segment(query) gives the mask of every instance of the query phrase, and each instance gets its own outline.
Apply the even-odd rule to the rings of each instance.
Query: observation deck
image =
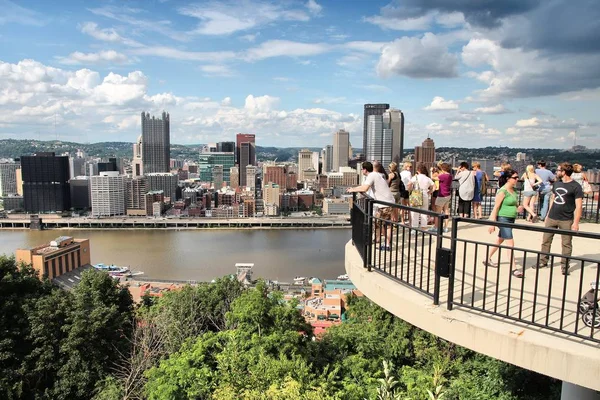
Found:
[[[419,212],[438,219],[437,232],[428,232],[399,223],[379,220],[372,210],[379,202],[367,198],[355,199],[352,212],[352,239],[345,248],[345,268],[351,280],[367,297],[403,320],[444,339],[486,355],[563,381],[563,398],[598,398],[594,391],[600,391],[600,313],[598,292],[590,289],[598,286],[600,275],[600,224],[581,222],[579,232],[566,232],[545,228],[542,223],[532,224],[519,219],[513,226],[515,248],[502,247],[491,258],[498,268],[483,264],[495,245],[498,229],[490,235],[487,231],[491,225],[506,226],[510,225],[482,220],[454,218],[449,222],[450,232],[444,233],[440,222],[446,217],[427,211]],[[569,260],[569,276],[561,273],[561,233],[572,235],[573,251]],[[386,227],[392,224],[391,250],[382,249],[373,241],[378,238],[385,242]],[[555,232],[550,253],[541,252],[542,235]],[[549,266],[539,269],[532,269],[547,254]],[[524,268],[523,278],[514,276],[512,270]],[[383,203],[398,208],[398,212],[415,209]],[[589,291],[589,302],[580,301]],[[516,263],[511,267],[511,253]]]

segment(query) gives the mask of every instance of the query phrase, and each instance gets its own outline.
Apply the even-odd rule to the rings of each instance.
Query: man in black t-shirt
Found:
[[[582,199],[584,195],[581,185],[572,179],[573,167],[570,163],[561,163],[556,171],[557,178],[562,180],[553,184],[552,195],[550,201],[550,209],[547,217],[545,221],[545,227],[566,230],[579,231],[579,223],[582,213]],[[569,274],[569,267],[567,259],[572,253],[572,235],[561,235],[562,244],[561,270],[564,276]],[[538,268],[546,267],[548,262],[550,250],[554,235],[553,233],[544,233],[539,264],[533,267]]]

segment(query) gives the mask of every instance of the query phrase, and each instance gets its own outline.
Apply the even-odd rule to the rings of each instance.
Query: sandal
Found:
[[[512,270],[512,275],[516,278],[523,278],[524,276],[524,270],[520,268],[518,269],[516,269]]]
[[[482,262],[485,266],[493,268],[498,268],[498,264],[490,260],[483,260]]]

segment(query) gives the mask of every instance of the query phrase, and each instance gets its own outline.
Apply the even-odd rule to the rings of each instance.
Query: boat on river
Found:
[[[128,268],[130,267],[123,267],[112,264],[108,265],[101,263],[93,265],[96,270],[107,272],[110,275],[114,277],[120,277],[122,276],[127,277],[138,276],[144,273],[140,271],[133,271]]]

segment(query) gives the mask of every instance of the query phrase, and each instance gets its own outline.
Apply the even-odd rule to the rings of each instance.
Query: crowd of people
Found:
[[[432,211],[450,216],[453,180],[457,182],[456,195],[458,199],[456,213],[463,218],[483,219],[482,202],[488,194],[491,181],[478,162],[460,164],[454,174],[450,164],[442,162],[429,169],[423,164],[418,164],[413,173],[413,163],[405,162],[401,169],[395,161],[388,165],[388,171],[378,162],[364,162],[362,166],[362,174],[366,176],[362,185],[347,189],[349,193],[356,192],[366,193],[378,201],[409,206],[401,209],[378,203],[374,204],[374,210],[377,221],[390,221],[380,231],[386,242],[379,244],[379,238],[375,238],[380,250],[391,251],[392,224],[397,223],[430,232],[437,232],[437,220],[424,211]],[[586,176],[580,164],[561,163],[555,173],[546,168],[545,160],[539,160],[536,168],[530,164],[521,175],[507,163],[502,163],[500,170],[493,172],[498,184],[493,208],[488,220],[503,223],[498,230],[498,238],[482,263],[488,267],[497,268],[499,263],[493,257],[501,246],[507,248],[512,272],[515,277],[523,278],[525,268],[516,268],[512,249],[515,244],[510,224],[514,224],[519,213],[526,212],[526,220],[533,224],[541,220],[547,228],[578,231],[582,212],[582,198],[591,190]],[[572,254],[572,235],[562,235],[562,249],[561,270],[564,275],[569,275],[568,257]],[[547,266],[553,233],[544,233],[539,261],[533,268],[542,268]],[[520,179],[523,183],[521,197],[515,189]],[[448,218],[444,218],[443,232],[448,232]],[[491,225],[488,232],[493,233],[497,228]],[[535,206],[541,202],[538,213]]]

